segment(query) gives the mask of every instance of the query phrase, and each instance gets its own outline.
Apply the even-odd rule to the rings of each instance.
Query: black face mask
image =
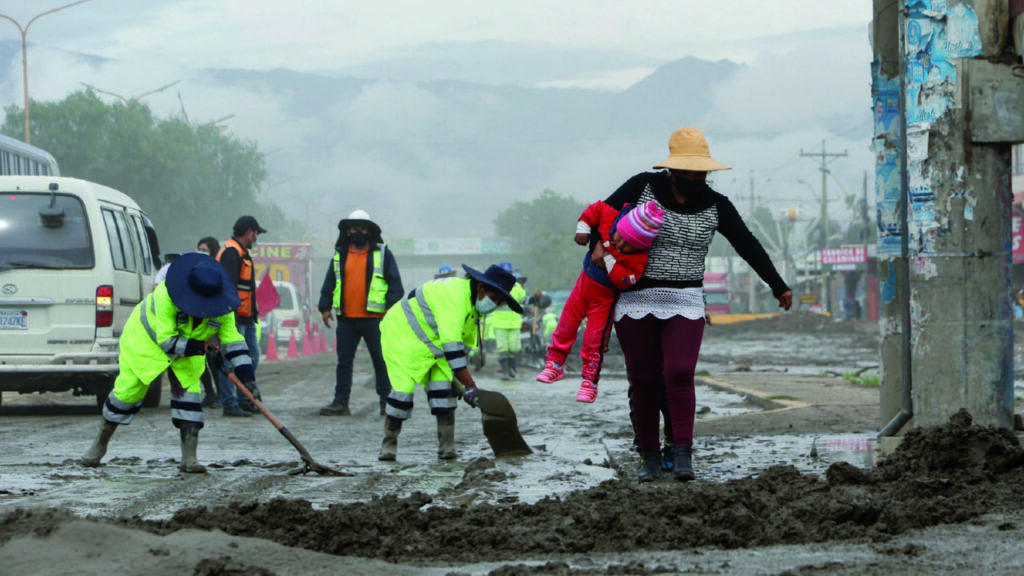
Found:
[[[367,244],[370,238],[368,233],[360,232],[352,232],[348,235],[352,243],[357,246],[361,246]]]
[[[688,198],[698,198],[705,194],[705,193],[709,188],[705,180],[690,180],[682,178],[675,178],[674,184],[677,191]]]

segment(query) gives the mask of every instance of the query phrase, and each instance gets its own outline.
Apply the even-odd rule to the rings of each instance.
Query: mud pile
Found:
[[[608,481],[592,489],[531,504],[477,505],[452,508],[433,506],[431,497],[421,492],[405,498],[384,496],[362,503],[335,505],[326,510],[314,510],[307,501],[278,499],[268,502],[235,503],[225,507],[182,509],[169,521],[149,523],[127,518],[123,523],[164,534],[184,528],[217,529],[234,535],[264,538],[286,545],[341,555],[409,562],[420,560],[503,561],[555,554],[693,549],[703,547],[739,548],[781,544],[802,544],[851,539],[883,540],[909,530],[947,523],[959,523],[1005,507],[1019,507],[1024,493],[1024,454],[1016,437],[1008,430],[972,426],[970,416],[962,411],[943,426],[911,430],[897,452],[873,469],[863,470],[844,463],[832,465],[824,480],[803,475],[791,466],[775,466],[756,476],[724,483],[698,482],[682,484],[667,478],[643,486],[627,481]],[[487,474],[486,463],[468,468],[467,474]]]

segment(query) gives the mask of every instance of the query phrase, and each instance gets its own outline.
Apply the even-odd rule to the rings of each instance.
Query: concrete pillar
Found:
[[[1010,303],[1010,226],[1011,222],[1010,143],[1024,137],[1008,129],[1007,99],[1015,103],[1024,89],[1010,71],[1012,62],[993,64],[988,60],[1003,55],[1009,23],[1008,6],[1004,0],[987,0],[936,2],[875,0],[873,92],[887,104],[892,94],[894,80],[902,110],[894,118],[886,104],[879,119],[876,109],[877,192],[879,233],[879,271],[882,301],[882,420],[885,425],[908,403],[900,394],[908,381],[912,391],[912,427],[942,424],[956,411],[966,407],[978,424],[1013,427],[1012,318]],[[893,75],[892,17],[897,18],[895,54],[898,74]]]

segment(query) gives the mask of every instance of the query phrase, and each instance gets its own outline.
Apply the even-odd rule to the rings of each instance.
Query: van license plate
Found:
[[[0,330],[28,330],[28,325],[27,321],[28,315],[28,310],[0,310]]]

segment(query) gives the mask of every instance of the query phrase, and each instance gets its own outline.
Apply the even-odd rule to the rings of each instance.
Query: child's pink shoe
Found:
[[[545,383],[553,383],[564,378],[564,370],[561,364],[551,361],[547,361],[544,368],[541,373],[537,376],[536,380]]]
[[[598,387],[588,380],[583,380],[578,393],[576,397],[576,401],[584,403],[593,403],[596,399],[598,391]]]

